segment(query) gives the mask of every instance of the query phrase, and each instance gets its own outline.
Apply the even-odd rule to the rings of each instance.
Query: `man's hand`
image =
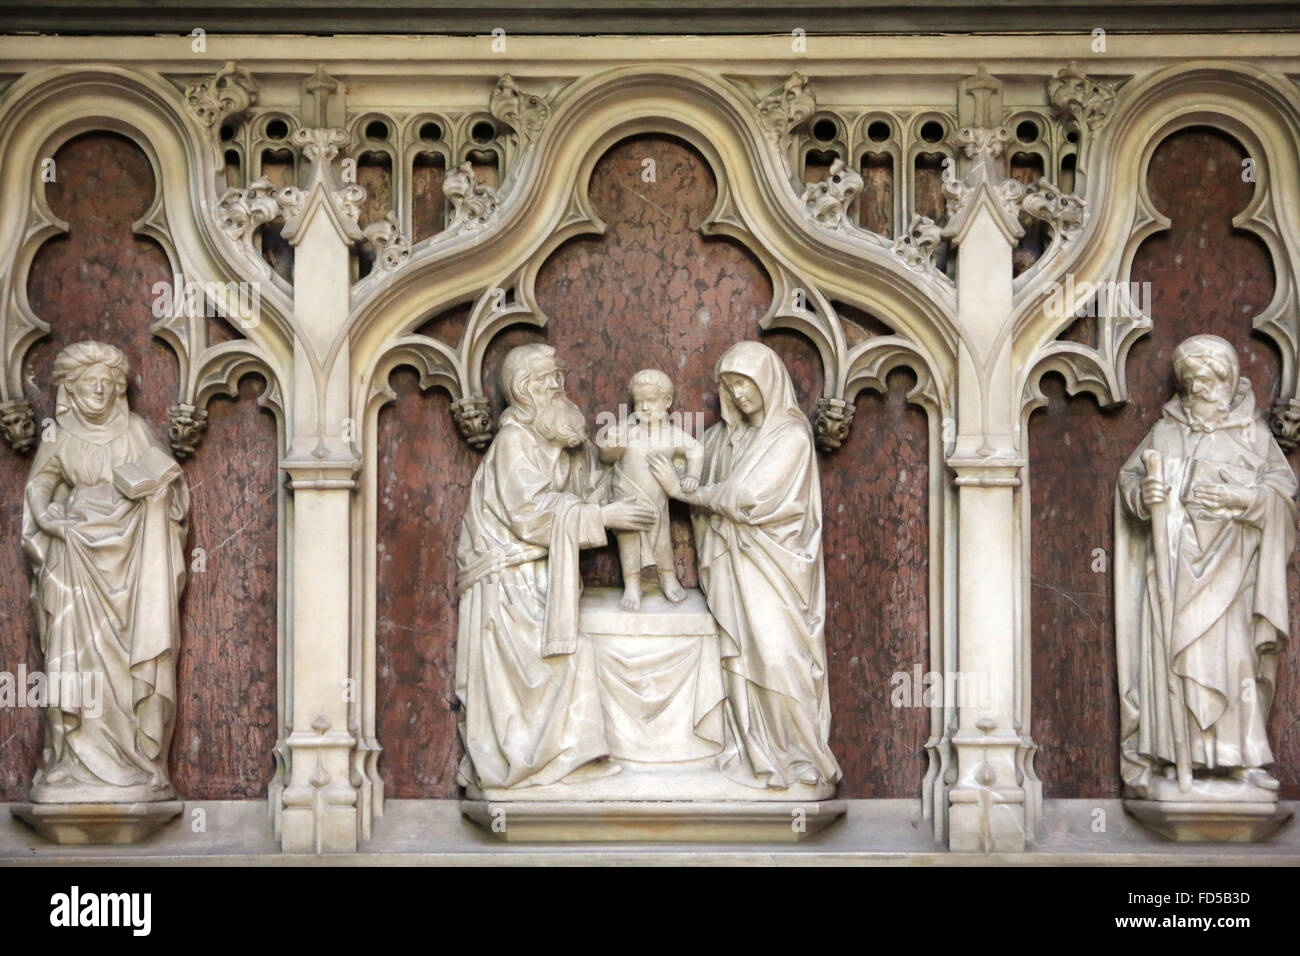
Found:
[[[653,527],[657,514],[654,508],[647,505],[629,501],[614,501],[601,506],[602,520],[606,528],[621,531],[645,531]]]
[[[667,457],[660,453],[653,453],[648,456],[648,464],[652,474],[664,490],[670,497],[680,498],[683,490],[679,474]]]
[[[1141,481],[1141,499],[1143,504],[1149,508],[1156,504],[1164,503],[1172,492],[1171,486],[1156,478],[1148,477]]]
[[[1231,511],[1244,511],[1254,504],[1256,490],[1233,484],[1196,483],[1192,488],[1193,496],[1198,503],[1213,509]]]

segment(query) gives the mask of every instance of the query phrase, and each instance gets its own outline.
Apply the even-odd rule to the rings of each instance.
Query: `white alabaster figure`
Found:
[[[1239,374],[1237,353],[1227,341],[1212,335],[1196,335],[1179,344],[1172,360],[1181,393],[1165,405],[1161,417],[1121,470],[1116,497],[1116,630],[1121,712],[1121,771],[1129,795],[1141,799],[1275,799],[1279,782],[1264,769],[1274,761],[1265,727],[1274,694],[1278,658],[1289,634],[1286,565],[1295,543],[1297,479],[1256,408],[1250,382]]]
[[[722,638],[722,662],[727,697],[725,742],[718,767],[730,778],[751,787],[784,789],[796,784],[835,784],[842,774],[829,746],[830,710],[824,634],[825,596],[820,485],[812,428],[797,402],[789,375],[776,352],[757,342],[740,342],[724,353],[715,370],[722,419],[705,433],[705,468],[699,489],[689,493],[665,456],[652,456],[651,469],[670,496],[691,503],[701,584]]]
[[[181,471],[143,420],[129,410],[126,395],[129,363],[114,346],[88,340],[63,349],[55,359],[56,409],[53,439],[41,442],[33,462],[24,499],[22,541],[34,571],[32,601],[51,699],[42,712],[43,750],[31,793],[32,803],[118,803],[169,800],[176,796],[168,779],[167,762],[176,706],[175,668],[180,636],[178,602],[186,580],[184,553],[189,496]]]
[[[674,385],[663,371],[644,369],[632,377],[629,387],[633,399],[634,415],[601,449],[601,462],[613,463],[613,499],[638,502],[653,508],[657,514],[653,527],[647,532],[621,532],[617,537],[624,588],[620,606],[628,610],[639,610],[642,596],[641,577],[643,567],[653,567],[657,573],[663,595],[676,604],[687,597],[677,578],[670,535],[668,496],[650,471],[649,456],[657,453],[684,462],[683,490],[693,492],[698,484],[703,467],[702,445],[668,415],[674,398]]]
[[[579,627],[579,549],[606,545],[608,529],[638,532],[651,528],[656,514],[648,505],[622,501],[602,504],[607,484],[593,444],[588,441],[584,415],[564,393],[565,370],[550,346],[535,344],[515,347],[502,362],[501,385],[509,404],[500,421],[500,429],[474,476],[457,551],[459,606],[456,691],[460,704],[459,727],[465,751],[458,780],[463,786],[507,788],[578,782],[618,771],[610,761],[593,647]]]

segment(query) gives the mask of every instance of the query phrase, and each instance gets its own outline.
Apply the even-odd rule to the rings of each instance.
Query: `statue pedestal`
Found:
[[[656,593],[647,591],[637,612],[621,609],[618,589],[596,588],[582,594],[581,627],[594,643],[613,773],[603,777],[524,788],[467,788],[461,811],[490,832],[506,840],[796,841],[844,814],[847,803],[833,800],[835,786],[798,784],[786,789],[750,788],[721,774],[715,760],[722,748],[724,689],[717,628],[701,591],[689,589],[685,600],[675,605]]]
[[[1150,830],[1175,842],[1199,842],[1247,843],[1259,841],[1275,831],[1293,815],[1293,811],[1274,802],[1233,802],[1193,801],[1181,802],[1125,799],[1124,809]]]
[[[184,805],[181,801],[170,800],[136,803],[16,804],[11,807],[12,815],[22,820],[47,839],[60,845],[129,844],[139,842],[182,813]]]
[[[826,828],[847,811],[846,800],[795,802],[760,801],[744,802],[684,801],[668,802],[621,801],[559,802],[519,801],[466,801],[461,802],[461,812],[487,831],[507,842],[608,842],[621,841],[685,843],[708,842],[795,842]]]
[[[1278,804],[1278,791],[1263,789],[1244,781],[1219,778],[1194,780],[1187,791],[1180,790],[1176,780],[1155,776],[1143,798],[1128,797],[1122,802],[1126,811],[1145,826],[1164,837],[1179,842],[1254,842],[1266,837],[1291,818],[1293,811]]]

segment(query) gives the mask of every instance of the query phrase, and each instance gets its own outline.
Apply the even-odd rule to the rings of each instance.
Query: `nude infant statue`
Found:
[[[669,530],[668,497],[649,469],[649,455],[664,454],[677,463],[684,459],[685,473],[681,483],[682,489],[692,493],[698,485],[703,466],[703,446],[675,422],[668,412],[674,398],[674,385],[663,371],[647,369],[635,373],[630,382],[634,414],[630,422],[617,430],[612,438],[601,445],[601,460],[606,463],[614,463],[613,498],[647,504],[655,508],[657,515],[654,525],[647,531],[617,533],[624,588],[620,604],[627,610],[639,610],[641,598],[641,570],[648,566],[655,567],[664,596],[670,601],[679,602],[685,598],[685,592],[677,579]]]

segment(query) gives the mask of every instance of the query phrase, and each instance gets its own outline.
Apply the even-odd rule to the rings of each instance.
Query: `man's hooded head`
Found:
[[[1187,413],[1195,420],[1218,421],[1225,417],[1231,406],[1238,386],[1239,364],[1236,351],[1230,343],[1216,335],[1204,334],[1190,337],[1179,344],[1174,351],[1173,365]]]

